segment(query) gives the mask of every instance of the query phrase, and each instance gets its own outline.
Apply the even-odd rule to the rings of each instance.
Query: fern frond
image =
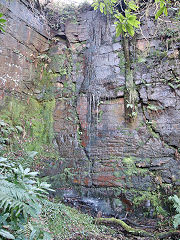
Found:
[[[24,216],[27,220],[28,215],[32,216],[30,217],[35,217],[40,214],[41,207],[37,200],[37,199],[34,194],[28,192],[28,190],[20,188],[20,186],[13,183],[9,182],[5,180],[1,180],[0,183],[0,208],[3,208],[4,213],[5,211],[6,213],[7,209],[12,210],[14,209],[16,213],[14,214],[17,216],[21,213],[23,213]]]

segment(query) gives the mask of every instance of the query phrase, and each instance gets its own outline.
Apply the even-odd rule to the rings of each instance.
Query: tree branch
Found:
[[[145,231],[146,230],[138,229],[134,228],[130,226],[123,221],[119,219],[113,218],[96,218],[95,221],[95,223],[99,224],[104,223],[104,224],[106,223],[117,224],[121,226],[124,230],[131,234],[135,236],[148,237],[154,238],[157,239],[164,239],[169,237],[175,235],[179,237],[180,237],[180,231],[178,230],[171,230],[167,232],[159,233],[153,233]]]

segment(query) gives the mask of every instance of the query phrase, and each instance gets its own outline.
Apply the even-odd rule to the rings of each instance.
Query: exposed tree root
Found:
[[[96,218],[95,221],[97,224],[104,223],[111,223],[120,225],[124,230],[133,235],[137,236],[146,237],[150,237],[152,239],[164,239],[173,235],[176,235],[180,237],[180,231],[176,230],[171,230],[167,232],[159,233],[154,233],[148,232],[144,230],[133,228],[127,224],[123,221],[119,219],[113,218]]]

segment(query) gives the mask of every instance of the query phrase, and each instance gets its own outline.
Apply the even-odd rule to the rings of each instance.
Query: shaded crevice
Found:
[[[120,99],[124,99],[124,96],[113,96],[111,97],[100,97],[100,101],[108,101]]]

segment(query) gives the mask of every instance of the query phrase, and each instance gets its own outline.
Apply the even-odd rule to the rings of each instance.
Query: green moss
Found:
[[[167,56],[167,51],[165,51],[155,50],[154,48],[152,49],[151,50],[149,57],[152,58],[158,58],[160,60]]]
[[[158,139],[159,137],[159,135],[153,130],[152,126],[149,125],[147,126],[149,131],[153,137]]]
[[[125,59],[123,51],[121,51],[118,53],[118,57],[120,61],[119,64],[121,74],[124,74],[125,72]]]
[[[76,62],[75,67],[76,65],[76,73],[78,73],[82,68],[82,63],[80,62]]]
[[[127,158],[123,158],[122,162],[124,167],[125,167],[125,168],[124,172],[126,176],[139,175],[145,175],[149,172],[147,171],[149,170],[142,168],[136,166],[137,158],[133,157],[125,157]]]
[[[30,137],[34,140],[30,143],[28,142],[26,145],[28,151],[39,151],[42,144],[51,144],[53,137],[53,113],[55,105],[55,99],[49,101],[43,102],[39,102],[35,99],[31,97],[30,99],[22,101],[11,97],[6,99],[6,102],[8,107],[1,112],[1,119],[9,123],[13,126],[21,126],[29,137]],[[27,103],[28,100],[28,105]]]
[[[50,230],[53,234],[56,239],[62,239],[60,240],[71,239],[91,239],[102,237],[103,239],[104,234],[103,236],[103,231],[108,228],[104,227],[99,227],[95,224],[93,222],[93,218],[87,215],[81,213],[80,214],[78,210],[71,208],[60,203],[53,203],[46,201],[44,201],[44,205],[42,209],[42,217],[44,217],[48,226]]]
[[[69,76],[71,74],[72,70],[72,57],[70,52],[68,51],[67,50],[64,54],[58,55],[60,54],[55,54],[51,57],[51,61],[50,66],[51,70],[55,73],[59,73],[62,76]]]
[[[124,92],[123,91],[125,90],[125,86],[123,86],[115,88],[115,92],[116,94],[120,91]]]
[[[139,56],[137,60],[138,63],[145,63],[147,61],[145,57],[143,57]]]
[[[133,198],[133,202],[136,208],[137,207],[141,205],[142,205],[142,203],[147,201],[148,199],[151,203],[151,208],[154,208],[154,214],[159,214],[165,216],[167,216],[167,212],[163,209],[162,205],[163,205],[161,200],[159,192],[153,191],[138,191],[132,190],[131,193],[133,193],[134,199]]]

